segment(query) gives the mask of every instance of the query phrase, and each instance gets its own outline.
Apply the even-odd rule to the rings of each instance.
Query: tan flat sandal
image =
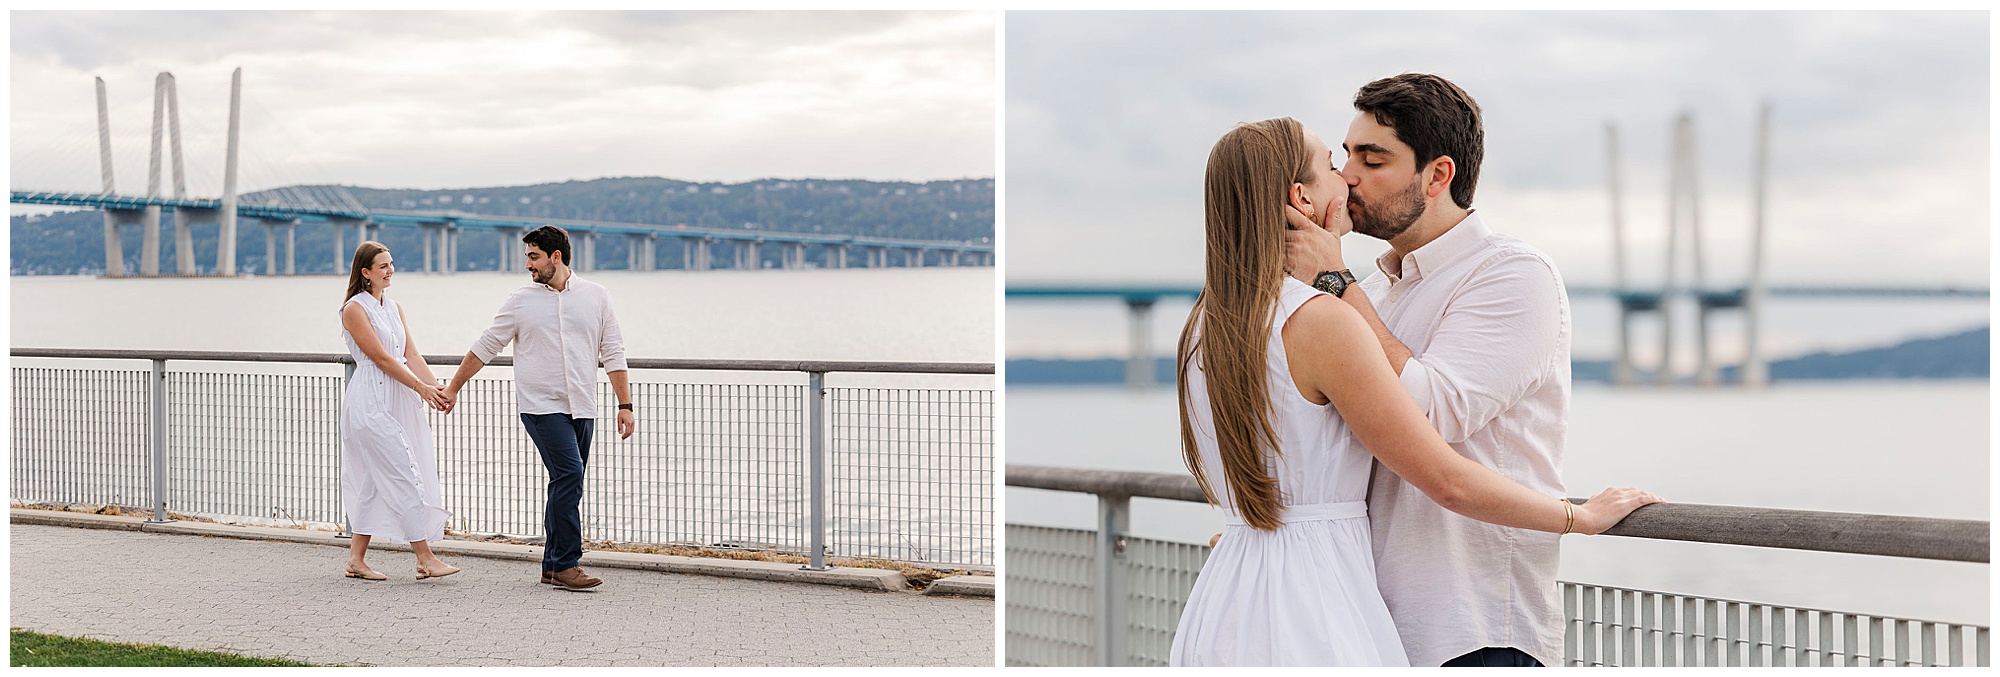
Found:
[[[344,573],[345,577],[374,581],[386,580],[388,577],[371,569],[365,569],[361,571],[357,571],[352,568],[347,568]]]
[[[426,570],[423,566],[417,566],[417,580],[423,580],[427,578],[435,578],[447,576],[460,572],[462,569],[446,565],[445,569],[437,571]]]

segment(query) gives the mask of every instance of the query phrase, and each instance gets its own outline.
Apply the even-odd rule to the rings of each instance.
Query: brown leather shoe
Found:
[[[581,590],[594,587],[602,583],[601,579],[587,575],[580,567],[573,567],[566,570],[546,574],[554,583],[570,590]]]
[[[543,584],[552,585],[561,585],[554,579],[553,572],[543,571],[541,574],[540,582]]]

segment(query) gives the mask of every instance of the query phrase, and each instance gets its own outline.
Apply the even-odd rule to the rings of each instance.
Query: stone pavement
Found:
[[[993,600],[865,591],[830,586],[604,568],[590,570],[606,582],[595,590],[571,592],[538,583],[538,567],[531,563],[449,556],[464,572],[445,578],[415,582],[412,554],[371,550],[369,563],[392,579],[373,583],[340,577],[345,551],[318,545],[17,524],[11,526],[10,626],[39,632],[334,664],[386,665],[741,666],[842,665],[993,666],[994,605]]]

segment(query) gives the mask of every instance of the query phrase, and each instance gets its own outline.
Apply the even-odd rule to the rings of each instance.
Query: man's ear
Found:
[[[1435,199],[1448,191],[1455,176],[1456,170],[1455,160],[1446,154],[1432,161],[1427,169],[1425,195],[1429,198]]]

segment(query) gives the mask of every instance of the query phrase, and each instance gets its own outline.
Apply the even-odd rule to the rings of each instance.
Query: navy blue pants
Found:
[[[1445,662],[1441,667],[1545,667],[1541,662],[1521,650],[1509,647],[1487,647],[1458,657]]]
[[[537,448],[549,476],[547,504],[545,510],[545,550],[542,566],[544,572],[558,572],[577,566],[582,553],[579,503],[582,495],[585,472],[594,426],[594,419],[577,419],[565,414],[524,414],[520,417]]]

